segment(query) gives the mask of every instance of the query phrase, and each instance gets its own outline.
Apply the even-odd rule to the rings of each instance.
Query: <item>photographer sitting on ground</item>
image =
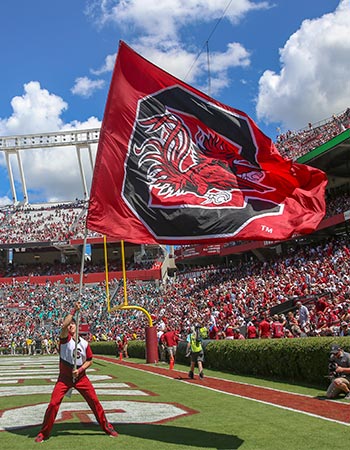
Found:
[[[337,397],[340,393],[345,393],[345,398],[350,401],[350,354],[346,352],[337,344],[333,344],[331,347],[329,365],[330,377],[332,381],[327,390],[326,395],[329,399]]]

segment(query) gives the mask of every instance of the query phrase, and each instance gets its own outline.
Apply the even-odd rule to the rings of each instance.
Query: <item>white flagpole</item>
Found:
[[[87,229],[85,225],[85,229],[83,245],[81,260],[80,276],[79,283],[79,290],[78,299],[80,302],[82,297],[83,281],[84,270],[85,256],[86,249],[87,233]],[[76,313],[76,326],[75,339],[74,360],[74,366],[73,370],[77,370],[77,349],[79,337],[79,331],[80,315],[80,311],[79,309]]]

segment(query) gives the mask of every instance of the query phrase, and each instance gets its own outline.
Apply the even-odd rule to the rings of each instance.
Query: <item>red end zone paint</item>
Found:
[[[111,423],[157,423],[159,424],[174,420],[181,417],[198,413],[199,412],[178,403],[146,401],[146,399],[142,401],[138,400],[118,400],[117,396],[123,396],[131,392],[137,386],[132,383],[121,383],[126,390],[119,389],[118,394],[113,393],[113,400],[107,400],[101,401]],[[0,432],[36,426],[41,424],[48,403],[42,403],[32,404],[0,410]],[[55,422],[65,422],[77,417],[82,424],[90,424],[95,423],[95,419],[86,402],[74,402],[63,402],[58,412],[57,417]],[[9,390],[6,394],[11,396],[18,395],[27,395],[27,399],[31,400],[30,391],[33,386],[18,386],[18,382],[16,386],[0,387],[0,390]],[[105,395],[111,395],[111,392],[106,389],[110,386],[121,388],[110,383],[96,383],[95,388],[105,389]],[[138,390],[138,392],[143,392],[148,397],[155,397],[159,395],[155,392]],[[49,393],[48,389],[43,390],[41,386],[40,393]],[[44,386],[51,390],[53,386]],[[22,391],[18,394],[19,388]],[[115,377],[108,377],[112,379]]]
[[[177,403],[137,401],[122,401],[115,400],[101,402],[108,416],[109,421],[114,424],[159,424],[168,422],[189,415],[198,413],[199,412]],[[0,411],[0,431],[11,431],[17,429],[21,429],[35,426],[39,426],[42,422],[47,405],[46,403],[36,404],[12,408]],[[55,423],[65,422],[72,419],[76,416],[84,424],[96,424],[96,420],[91,410],[88,409],[86,402],[64,402],[61,405],[56,418]]]
[[[184,372],[173,370],[166,368],[133,363],[125,360],[121,363],[116,359],[95,355],[95,358],[109,362],[123,365],[141,370],[175,379],[181,379],[185,382],[195,383],[203,387],[225,393],[269,404],[275,406],[315,416],[329,420],[340,422],[346,425],[350,425],[350,405],[340,402],[320,399],[298,394],[290,393],[272,389],[231,381],[205,376],[204,380],[191,380],[184,378]]]

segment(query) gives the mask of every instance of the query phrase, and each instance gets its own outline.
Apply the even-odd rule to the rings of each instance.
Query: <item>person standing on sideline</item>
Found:
[[[27,355],[31,355],[32,353],[32,347],[33,341],[30,336],[27,336],[25,343],[26,345],[26,353]]]
[[[124,333],[122,337],[122,349],[123,355],[125,358],[129,358],[128,351],[128,338],[126,333]]]
[[[202,340],[200,336],[200,325],[196,324],[192,329],[190,334],[187,337],[187,349],[186,356],[191,356],[191,362],[189,374],[188,373],[189,378],[194,379],[194,372],[195,366],[197,363],[200,378],[203,379],[204,377],[203,369],[204,353],[202,345]]]
[[[169,326],[165,329],[165,333],[161,336],[162,341],[164,344],[166,348],[169,360],[169,361],[173,360],[174,361],[175,359],[177,347],[179,341],[179,337],[176,331],[176,330]]]
[[[157,334],[158,347],[159,361],[161,362],[165,362],[166,360],[166,352],[165,345],[162,339],[163,333],[164,335],[164,330],[163,330],[158,327]]]
[[[84,339],[80,337],[78,338],[76,362],[76,369],[74,369],[75,363],[75,353],[76,323],[73,317],[77,311],[81,309],[81,301],[75,303],[75,309],[65,317],[62,326],[60,337],[59,352],[60,356],[59,369],[59,375],[51,396],[50,402],[46,410],[42,426],[40,431],[35,440],[39,443],[49,438],[50,433],[63,398],[71,388],[77,389],[87,402],[94,414],[103,431],[112,437],[117,437],[118,433],[114,429],[107,419],[103,408],[91,383],[85,372],[92,364],[92,359],[93,355],[89,343]]]

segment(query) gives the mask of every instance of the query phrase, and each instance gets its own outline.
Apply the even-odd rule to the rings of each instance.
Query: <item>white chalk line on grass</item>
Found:
[[[32,375],[29,375],[13,377],[1,377],[0,375],[0,385],[3,384],[21,384],[21,381],[30,380],[48,380],[53,383],[57,381],[57,377],[58,373],[53,379],[50,375],[41,375],[36,374]],[[91,382],[102,381],[111,380],[114,378],[108,375],[93,375],[89,374],[89,378]]]
[[[143,401],[107,401],[105,400],[101,402],[105,409],[111,422],[126,423],[160,423],[190,414],[194,413],[187,408],[169,403],[141,400]],[[17,428],[23,428],[40,424],[47,408],[47,404],[42,403],[11,408],[0,411],[0,431],[10,431]],[[128,396],[136,396],[149,397],[152,393],[137,389],[127,383],[103,382],[94,384],[97,395]],[[52,385],[32,385],[0,386],[0,397],[20,395],[27,395],[29,399],[35,394],[50,394],[52,391]],[[85,416],[90,423],[95,423],[95,419],[88,406],[85,402],[73,402],[71,403],[66,401],[61,406],[57,418],[58,420],[67,420],[64,414],[68,414],[68,420],[74,413],[80,417]],[[113,378],[108,375],[102,376],[104,380]],[[89,378],[98,377],[95,375],[91,375]],[[74,389],[73,394],[79,394]],[[31,379],[36,379],[34,374]],[[42,371],[38,367],[38,372]]]
[[[330,418],[329,418],[305,411],[288,407],[270,402],[261,400],[238,394],[228,392],[214,388],[195,383],[187,383],[187,385],[198,387],[216,392],[222,394],[230,395],[235,397],[253,401],[282,409],[294,412],[299,413],[320,419],[343,425],[348,427],[350,424],[349,423]],[[126,367],[133,370],[137,370],[176,381],[184,381],[175,378],[171,375],[166,375],[153,372],[146,369],[125,365],[122,367]],[[285,394],[290,394],[290,392],[272,388],[266,388],[267,389],[277,392]],[[215,379],[219,381],[228,381],[233,383],[237,383],[236,382],[215,377],[209,377]],[[248,383],[240,383],[249,386],[259,387],[257,388],[265,389],[265,388],[257,385],[251,385]],[[312,396],[302,395],[304,394],[292,393],[295,395],[303,397],[313,398]],[[188,372],[181,372],[186,374]],[[342,404],[342,402],[336,402]]]
[[[9,357],[5,356],[0,356],[0,367],[5,366],[11,366],[15,364],[18,365],[23,365],[32,366],[39,365],[41,366],[45,364],[52,365],[57,365],[59,361],[58,355],[48,356],[31,356],[29,355],[24,357],[13,356]]]
[[[53,389],[52,385],[36,385],[34,386],[23,385],[19,386],[12,386],[0,387],[0,397],[19,396],[24,395],[47,394],[51,394]],[[101,386],[98,384],[95,385],[95,391],[98,396],[102,395],[123,396],[148,396],[149,394],[143,391],[136,389],[132,389],[127,385],[123,383],[111,383],[107,386]],[[72,392],[72,394],[80,394],[75,388]]]

